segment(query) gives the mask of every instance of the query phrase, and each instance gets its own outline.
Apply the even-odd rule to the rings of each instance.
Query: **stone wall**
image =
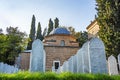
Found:
[[[29,69],[30,57],[30,53],[26,52],[28,53],[25,52],[20,54],[22,55],[21,56],[20,67],[21,70],[28,70]]]
[[[45,37],[44,41],[43,41],[45,45],[49,45],[60,46],[61,40],[64,40],[65,42],[65,46],[77,46],[78,48],[79,45],[77,41],[76,43],[76,40],[73,36],[69,35],[53,35]]]
[[[60,61],[60,65],[62,65],[64,61],[65,61],[71,57],[72,55],[76,54],[77,50],[78,52],[79,47],[69,47],[61,46],[63,47],[57,46],[45,46],[46,56],[46,70],[51,70],[53,65],[53,61],[55,60],[59,60]]]

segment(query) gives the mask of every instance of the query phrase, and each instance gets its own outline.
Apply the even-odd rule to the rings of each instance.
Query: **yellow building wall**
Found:
[[[92,37],[97,37],[98,36],[99,26],[96,20],[94,20],[87,28],[88,35],[88,39]]]

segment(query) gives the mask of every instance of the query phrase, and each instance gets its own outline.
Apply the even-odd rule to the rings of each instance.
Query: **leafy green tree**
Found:
[[[35,39],[35,20],[36,22],[34,14],[32,17],[31,28],[29,36],[29,40],[30,39],[28,43],[27,50],[31,50],[32,46],[32,43]]]
[[[85,31],[81,32],[83,31],[78,32],[77,33],[73,27],[68,27],[69,30],[73,36],[75,36],[77,42],[79,42],[79,46],[82,47],[82,46],[88,39],[88,33]]]
[[[5,57],[4,58],[5,54],[4,52],[6,51],[5,45],[6,47],[6,44],[7,36],[3,34],[0,34],[0,62],[4,62],[6,58]]]
[[[0,49],[0,61],[4,62],[8,64],[13,65],[15,63],[15,59],[22,50],[24,50],[25,47],[24,42],[25,44],[24,37],[27,35],[23,32],[20,32],[18,29],[18,27],[14,28],[13,27],[9,27],[5,30],[7,30],[7,34],[6,35],[4,34],[0,35],[0,44],[1,42]]]
[[[52,18],[49,19],[48,30],[47,35],[49,35],[49,34],[53,29],[53,21],[50,19]]]
[[[96,0],[97,5],[96,10],[97,8],[97,17],[98,15],[97,19],[99,26],[100,24],[100,28],[99,35],[100,37],[103,41],[105,45],[107,56],[107,57],[111,55],[111,54],[117,57],[117,56],[120,52],[119,53],[120,47],[120,0]]]
[[[40,39],[42,42],[43,39],[41,27],[40,21],[38,24],[37,33],[36,39]]]
[[[54,25],[55,28],[59,27],[59,19],[56,17],[54,21],[55,24]]]

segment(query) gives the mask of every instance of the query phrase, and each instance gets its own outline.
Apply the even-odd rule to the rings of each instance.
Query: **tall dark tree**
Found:
[[[48,31],[47,35],[49,35],[49,34],[53,29],[53,21],[51,19],[50,17],[48,27]]]
[[[2,32],[4,31],[0,28],[0,34],[4,34]]]
[[[43,39],[41,27],[40,21],[38,24],[37,32],[36,39],[40,39],[42,42]]]
[[[71,26],[67,28],[69,29],[69,30],[73,36],[75,36],[75,32],[76,34],[75,29]]]
[[[55,28],[59,27],[59,19],[56,17],[54,21],[54,26]]]
[[[32,43],[35,39],[35,20],[36,22],[34,14],[32,17],[31,28],[29,36],[29,40],[30,39],[28,43],[27,50],[31,50],[32,46]]]
[[[99,25],[100,25],[100,29],[99,34],[100,37],[103,41],[105,45],[107,56],[107,57],[111,55],[111,54],[117,57],[117,56],[120,52],[119,53],[120,47],[120,0],[96,0],[97,5],[96,10],[97,8],[97,16],[98,16],[97,20]]]
[[[44,38],[47,34],[47,28],[45,28],[43,32],[43,36]]]

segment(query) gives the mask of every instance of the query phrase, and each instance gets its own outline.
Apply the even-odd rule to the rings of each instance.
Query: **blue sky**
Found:
[[[28,34],[29,34],[31,22],[32,16],[34,14],[36,18],[36,29],[37,27],[37,23],[40,22],[43,29],[48,26],[48,22],[50,18],[52,18],[53,22],[56,17],[58,17],[60,22],[58,23],[62,26],[72,26],[74,27],[76,31],[81,31],[86,30],[86,28],[94,18],[96,13],[95,6],[95,0],[0,0],[0,28],[2,28],[5,32],[6,27],[12,26],[13,27],[20,27],[18,28],[22,31],[24,31]]]

